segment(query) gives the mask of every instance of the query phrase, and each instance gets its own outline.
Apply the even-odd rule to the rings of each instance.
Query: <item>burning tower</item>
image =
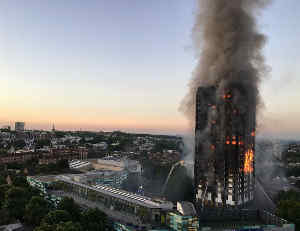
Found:
[[[197,92],[196,99],[196,117],[195,138],[196,138],[194,175],[195,179],[195,202],[201,207],[239,207],[252,200],[254,195],[255,178],[254,165],[255,139],[255,127],[256,121],[255,111],[248,102],[248,97],[247,92],[241,86],[233,84],[225,90],[221,91],[216,87],[200,87]]]
[[[260,12],[271,0],[198,0],[198,6],[193,33],[194,42],[199,58],[190,83],[188,93],[182,102],[180,108],[191,121],[191,125],[195,125],[195,167],[194,171],[195,193],[195,201],[199,207],[242,207],[253,198],[255,182],[255,168],[254,164],[255,144],[256,112],[261,103],[259,91],[259,85],[267,70],[262,52],[266,39],[264,35],[258,31],[256,19]]]

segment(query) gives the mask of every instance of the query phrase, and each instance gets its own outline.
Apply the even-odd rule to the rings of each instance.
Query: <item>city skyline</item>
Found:
[[[195,52],[192,47],[191,31],[194,23],[195,1],[189,0],[183,2],[179,0],[168,3],[156,0],[149,2],[134,1],[132,5],[124,1],[117,2],[95,1],[84,2],[75,0],[67,4],[57,0],[41,3],[35,0],[29,1],[6,0],[0,3],[1,16],[0,29],[0,49],[1,77],[0,105],[2,112],[0,119],[1,125],[18,121],[26,121],[26,128],[51,129],[53,122],[58,130],[119,130],[160,133],[185,133],[188,129],[188,122],[178,110],[179,105],[187,90],[187,86],[196,62]],[[264,50],[266,62],[271,69],[269,76],[261,85],[261,93],[266,107],[258,114],[258,135],[268,134],[277,137],[297,138],[300,134],[300,125],[297,121],[300,115],[299,101],[300,93],[297,89],[300,83],[297,77],[299,70],[297,63],[300,59],[297,39],[300,35],[299,21],[300,3],[295,0],[287,2],[274,1],[272,5],[258,17],[260,30],[269,37]]]

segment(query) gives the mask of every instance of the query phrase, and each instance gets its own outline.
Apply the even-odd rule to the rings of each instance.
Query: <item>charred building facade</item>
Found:
[[[195,190],[195,203],[198,208],[219,208],[234,207],[238,208],[243,207],[254,198],[255,176],[254,156],[255,150],[255,137],[256,115],[255,105],[250,102],[251,96],[249,96],[247,90],[240,86],[231,85],[225,88],[215,87],[202,87],[198,88],[196,98],[195,150],[195,166],[194,170]]]

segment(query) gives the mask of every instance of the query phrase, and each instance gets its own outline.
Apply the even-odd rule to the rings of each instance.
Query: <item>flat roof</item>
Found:
[[[186,201],[180,201],[182,202],[177,202],[177,210],[184,216],[192,216],[197,215],[195,208],[193,204],[193,203]]]
[[[90,165],[90,162],[86,161],[73,160],[69,162],[70,169],[71,168],[80,168]]]
[[[57,175],[47,175],[45,176],[27,176],[30,178],[38,180],[45,183],[57,181]]]
[[[73,181],[69,179],[65,176],[57,176],[57,180],[58,179],[62,181],[80,186],[86,188],[105,194],[123,200],[136,204],[149,208],[156,209],[164,209],[168,210],[173,208],[173,203],[168,201],[156,201],[151,198],[150,198],[132,193],[122,190],[99,184],[92,186],[90,186],[76,182]]]

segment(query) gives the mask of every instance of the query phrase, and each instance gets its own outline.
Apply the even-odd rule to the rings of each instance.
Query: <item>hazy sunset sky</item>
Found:
[[[187,85],[196,62],[195,53],[192,47],[191,30],[193,26],[196,6],[196,0],[109,0],[72,0],[68,1],[54,0],[0,0],[0,105],[1,109],[0,120],[1,125],[25,120],[27,128],[35,128],[50,129],[54,122],[57,129],[119,130],[176,134],[187,130],[187,121],[178,110],[179,104],[187,91]],[[261,84],[261,91],[265,104],[259,128],[260,134],[277,136],[300,137],[300,0],[276,0],[258,17],[260,30],[267,34],[268,41],[264,50],[267,64],[271,67],[270,76]]]

